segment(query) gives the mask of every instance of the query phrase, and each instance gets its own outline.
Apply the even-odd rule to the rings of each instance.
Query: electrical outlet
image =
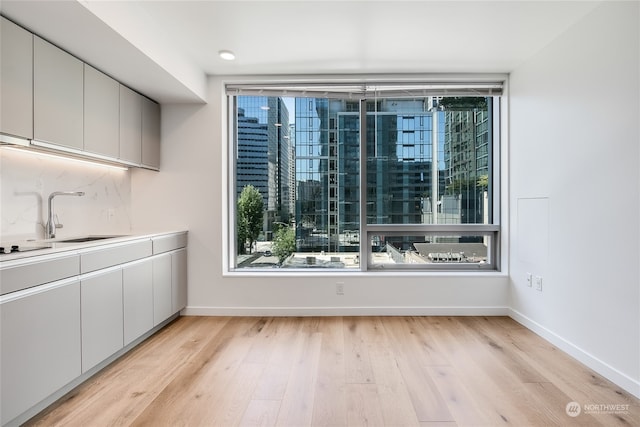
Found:
[[[336,295],[344,295],[344,282],[337,282],[336,285]]]
[[[526,276],[526,282],[528,287],[532,287],[532,273],[528,273],[527,271]]]
[[[535,286],[536,290],[541,291],[542,291],[542,277],[540,276],[536,276],[535,279]]]

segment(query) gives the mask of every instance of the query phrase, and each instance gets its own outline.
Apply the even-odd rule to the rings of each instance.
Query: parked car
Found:
[[[269,257],[272,256],[272,252],[270,250],[266,250],[264,253],[264,257],[265,256]]]

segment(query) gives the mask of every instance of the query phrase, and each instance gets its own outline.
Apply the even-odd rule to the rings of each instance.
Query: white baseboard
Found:
[[[608,364],[590,354],[569,341],[517,311],[509,308],[509,316],[516,321],[570,355],[582,363],[619,386],[636,397],[640,399],[640,382],[619,371]]]
[[[189,306],[181,314],[188,316],[271,316],[277,317],[292,316],[300,317],[307,316],[509,316],[509,307],[205,307]]]

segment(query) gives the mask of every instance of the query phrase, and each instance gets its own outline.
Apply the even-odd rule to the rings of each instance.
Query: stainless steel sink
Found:
[[[103,235],[97,236],[85,236],[67,239],[57,239],[52,242],[57,243],[75,243],[90,242],[100,240],[115,238],[122,237],[126,235]]]

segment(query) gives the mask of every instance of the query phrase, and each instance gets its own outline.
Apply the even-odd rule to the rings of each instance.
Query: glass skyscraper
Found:
[[[296,216],[299,220],[297,237],[302,250],[341,252],[357,251],[359,246],[360,212],[360,174],[359,101],[312,98],[296,99],[296,174],[298,189]],[[425,197],[432,192],[432,165],[433,115],[426,100],[386,99],[367,103],[367,183],[367,221],[371,223],[392,224],[422,224]],[[440,150],[444,146],[441,133],[437,143]],[[438,187],[444,187],[444,179],[438,177]]]
[[[488,222],[488,208],[485,204],[485,194],[488,190],[488,182],[490,167],[490,151],[492,136],[492,122],[490,99],[484,98],[471,98],[457,99],[444,99],[442,102],[445,107],[445,129],[444,133],[445,149],[445,181],[447,185],[446,195],[458,195],[460,207],[460,223],[482,224]]]
[[[237,114],[237,136],[236,187],[237,196],[238,198],[244,187],[248,185],[252,185],[259,191],[263,198],[263,202],[264,206],[268,206],[268,190],[269,186],[268,171],[268,147],[269,145],[266,118],[262,123],[259,116],[252,115],[256,113],[250,108],[239,107]],[[249,116],[246,115],[248,110]]]
[[[289,113],[282,99],[278,97],[241,96],[237,98],[237,131],[236,192],[238,197],[245,186],[251,184],[262,194],[265,211],[264,232],[269,235],[272,222],[287,222],[291,219],[290,198],[292,187],[290,172],[290,158]]]
[[[451,98],[379,99],[367,101],[367,160],[366,192],[360,192],[360,102],[355,100],[316,98],[295,98],[295,124],[289,125],[289,113],[281,97],[238,96],[237,162],[236,175],[238,196],[245,184],[252,184],[262,193],[265,204],[265,236],[269,239],[274,221],[295,224],[297,250],[301,252],[358,252],[360,243],[360,208],[366,205],[366,221],[370,224],[487,223],[486,195],[491,142],[491,119],[486,98]],[[424,240],[424,236],[406,236],[396,244],[399,249],[409,249],[414,241]],[[361,205],[360,194],[366,195],[366,202]]]

